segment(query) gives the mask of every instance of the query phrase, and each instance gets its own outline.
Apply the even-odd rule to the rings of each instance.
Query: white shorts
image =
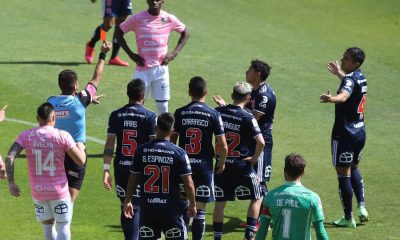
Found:
[[[144,81],[146,85],[146,91],[145,98],[148,99],[149,91],[151,87],[152,99],[157,100],[165,101],[170,99],[169,73],[168,66],[158,65],[160,66],[155,66],[147,70],[142,71],[135,70],[134,74],[134,78],[138,78]]]
[[[41,201],[33,199],[34,206],[35,210],[35,213],[37,221],[41,222],[49,220],[53,218],[54,218],[56,222],[69,222],[72,220],[73,210],[73,205],[71,201],[69,194],[66,198],[58,200],[45,201]]]

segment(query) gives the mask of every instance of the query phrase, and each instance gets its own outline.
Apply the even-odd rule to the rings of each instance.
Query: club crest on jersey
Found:
[[[166,24],[170,22],[170,19],[168,18],[162,17],[161,19],[161,23]]]

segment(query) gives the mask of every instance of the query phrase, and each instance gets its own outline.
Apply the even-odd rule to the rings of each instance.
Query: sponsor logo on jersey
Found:
[[[120,160],[119,163],[120,165],[127,166],[131,166],[133,163],[133,161],[125,160]]]
[[[50,186],[40,185],[36,185],[35,188],[36,191],[39,192],[52,192],[56,190],[55,187],[56,186]]]
[[[148,203],[157,204],[167,204],[167,199],[155,198],[148,198],[147,201]]]
[[[61,118],[70,118],[70,111],[68,110],[56,110],[55,112],[56,118],[60,119]]]

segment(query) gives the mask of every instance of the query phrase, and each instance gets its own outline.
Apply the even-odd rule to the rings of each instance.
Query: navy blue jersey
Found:
[[[254,146],[252,147],[254,144],[253,139],[259,134],[261,134],[260,129],[256,120],[253,115],[249,113],[242,108],[238,106],[230,105],[225,106],[216,108],[216,111],[218,111],[222,117],[223,125],[228,146],[228,152],[226,162],[226,164],[234,164],[238,166],[243,166],[247,164],[242,159],[247,157],[251,157],[254,153]]]
[[[156,114],[142,106],[143,105],[135,103],[133,104],[128,104],[119,109],[112,112],[109,118],[107,133],[116,135],[117,140],[116,155],[114,161],[114,165],[115,169],[124,168],[130,169],[133,159],[137,147],[149,141],[149,136],[155,136],[156,126]]]
[[[275,94],[271,87],[267,83],[263,83],[258,89],[254,89],[251,93],[251,98],[250,103],[246,104],[246,108],[250,110],[259,112],[263,114],[258,121],[258,123],[262,133],[264,136],[269,134],[272,128],[274,117],[274,113],[276,105],[276,99]]]
[[[141,206],[151,207],[151,205],[158,206],[162,204],[174,207],[179,203],[179,194],[180,190],[179,185],[182,181],[180,176],[189,175],[192,173],[189,160],[184,150],[167,140],[160,140],[156,139],[156,140],[141,145],[136,151],[131,171],[134,173],[141,173],[139,184],[141,187]]]
[[[189,104],[176,110],[174,115],[175,119],[175,124],[174,126],[175,132],[179,134],[179,146],[186,150],[193,169],[205,173],[213,172],[213,159],[214,155],[213,140],[213,135],[219,136],[224,134],[221,117],[219,113],[205,104],[200,102],[192,102]]]
[[[69,132],[75,141],[85,143],[86,141],[85,115],[86,109],[91,102],[92,97],[90,92],[87,88],[75,95],[65,95],[53,96],[47,99],[48,102],[53,105],[55,111],[56,119],[55,128],[63,130]]]
[[[366,101],[367,87],[367,81],[360,69],[358,69],[351,73],[346,75],[342,80],[339,88],[337,92],[338,94],[343,91],[348,92],[350,96],[345,103],[341,103],[335,104],[335,120],[333,130],[333,134],[338,136],[356,138],[361,135],[364,135],[365,131],[364,120],[364,109]]]

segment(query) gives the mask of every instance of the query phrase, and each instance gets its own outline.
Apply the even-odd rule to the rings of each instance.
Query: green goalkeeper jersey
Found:
[[[270,191],[265,197],[263,202],[263,206],[268,209],[271,217],[273,226],[272,235],[272,240],[283,239],[310,240],[311,236],[310,231],[312,222],[324,220],[324,217],[320,197],[315,193],[306,188],[299,183],[291,182],[287,182],[281,186]]]

